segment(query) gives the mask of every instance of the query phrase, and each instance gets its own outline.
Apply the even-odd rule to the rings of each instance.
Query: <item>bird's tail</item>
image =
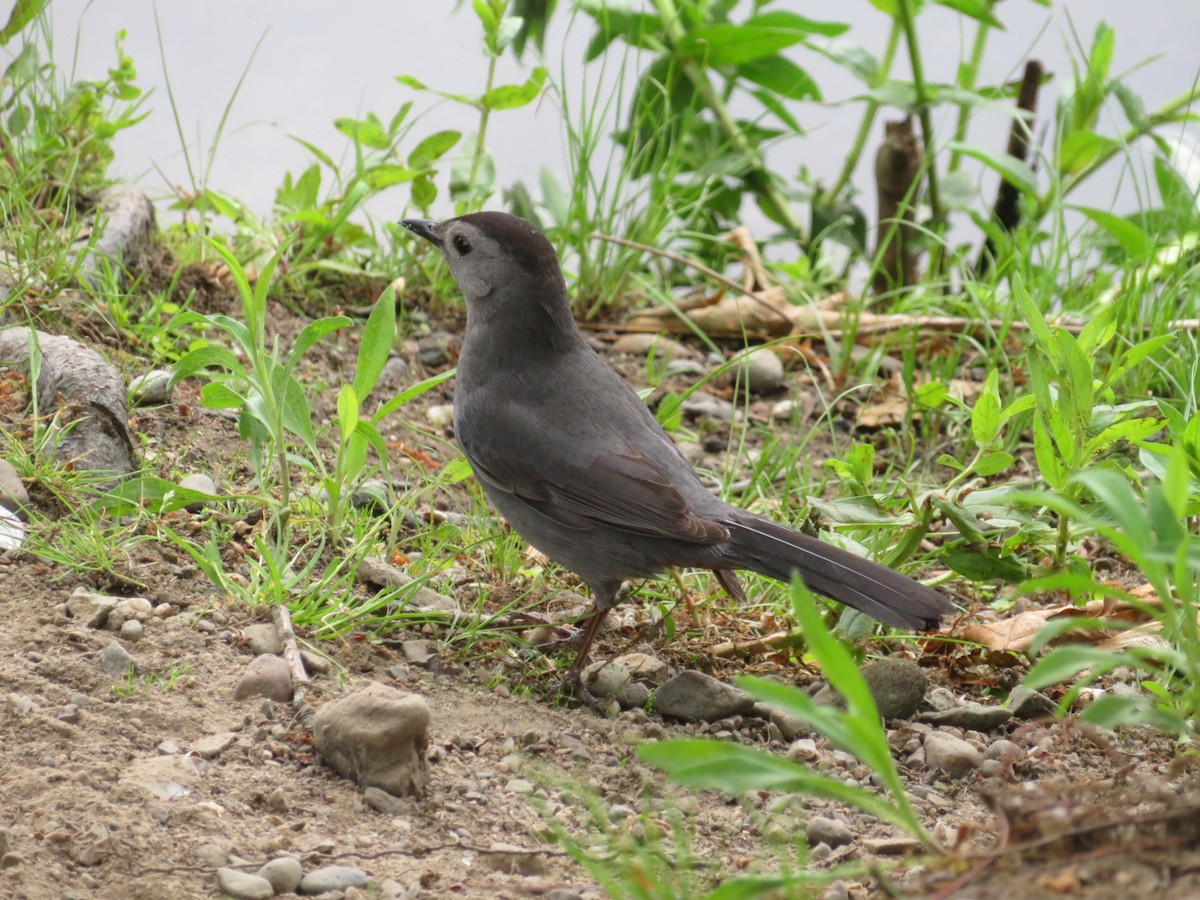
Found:
[[[892,569],[763,518],[741,511],[733,522],[723,522],[730,528],[732,551],[729,556],[731,564],[785,582],[796,572],[810,589],[860,611],[888,625],[915,630],[926,630],[936,627],[942,617],[953,611],[953,605],[936,591]]]

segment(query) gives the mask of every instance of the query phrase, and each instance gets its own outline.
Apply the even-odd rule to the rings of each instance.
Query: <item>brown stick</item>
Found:
[[[288,608],[282,604],[277,604],[272,609],[272,618],[279,638],[283,647],[283,656],[288,665],[294,687],[308,683],[309,679],[301,657]]]
[[[1012,121],[1006,154],[1022,162],[1028,158],[1037,106],[1037,101],[1044,70],[1039,60],[1028,60],[1022,78],[1017,105],[1019,113]],[[1019,188],[1005,180],[1001,179],[993,212],[994,219],[1004,231],[1010,233],[1018,227],[1021,217]],[[990,234],[985,240],[976,268],[977,273],[981,275],[986,273],[994,260],[995,244]]]
[[[876,250],[878,265],[872,287],[875,294],[882,294],[890,288],[915,285],[919,277],[919,251],[915,240],[916,204],[924,162],[924,147],[910,117],[885,123],[885,138],[876,155],[875,169],[878,211]]]

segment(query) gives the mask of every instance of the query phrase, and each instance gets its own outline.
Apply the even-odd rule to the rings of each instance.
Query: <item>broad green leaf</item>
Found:
[[[1023,581],[1028,576],[1025,567],[1014,557],[1002,553],[999,549],[992,547],[976,547],[952,546],[938,554],[938,559],[954,571],[970,580],[977,582],[986,582],[998,580],[1011,584]]]
[[[784,56],[775,54],[741,64],[737,68],[737,72],[740,77],[766,88],[778,95],[793,100],[810,100],[818,101],[822,99],[819,88],[806,71]]]
[[[498,24],[497,14],[492,8],[490,3],[485,0],[472,0],[472,7],[486,34],[492,34],[496,32]]]
[[[486,92],[480,99],[480,104],[484,107],[496,110],[518,108],[526,105],[536,98],[541,91],[547,77],[547,69],[539,67],[534,70],[526,81],[519,85],[506,85],[494,88]]]
[[[429,135],[418,143],[409,155],[407,160],[408,166],[414,169],[426,169],[434,162],[455,146],[461,137],[461,132],[453,130],[443,130]]]
[[[222,369],[231,373],[242,373],[244,364],[229,350],[219,345],[209,344],[188,352],[172,367],[171,385],[204,370],[213,369]]]
[[[991,445],[999,434],[1000,420],[1000,402],[998,390],[998,371],[992,368],[986,377],[983,388],[972,410],[972,433],[976,445],[982,448]]]
[[[874,86],[879,68],[878,60],[864,47],[847,39],[838,38],[827,41],[812,41],[807,44],[811,49],[825,56],[850,72],[867,86]]]
[[[39,15],[48,4],[50,0],[16,0],[4,28],[0,32],[0,44],[5,44],[10,40],[35,18]]]
[[[201,401],[208,409],[235,409],[244,406],[245,398],[223,382],[215,381],[203,385],[201,389]]]
[[[1090,167],[1105,154],[1119,146],[1115,140],[1089,130],[1074,131],[1063,141],[1059,150],[1059,171],[1064,175],[1077,175]]]
[[[288,355],[285,365],[289,368],[294,368],[297,363],[310,348],[324,337],[333,332],[349,326],[353,323],[347,316],[330,316],[315,320],[306,325],[297,337],[292,350]]]
[[[1126,658],[1121,652],[1100,649],[1083,645],[1065,645],[1051,651],[1037,661],[1025,677],[1023,685],[1035,690],[1071,681],[1083,671],[1089,670],[1089,678],[1093,679],[1126,663]]]
[[[377,300],[363,329],[354,375],[353,388],[359,402],[364,401],[372,391],[386,363],[395,342],[395,290],[389,286]]]
[[[657,16],[644,13],[636,13],[613,7],[607,2],[583,2],[579,6],[596,21],[597,30],[590,40],[584,56],[584,62],[590,62],[600,57],[611,43],[619,38],[632,47],[649,50],[660,50],[662,46],[661,32],[662,26]]]
[[[752,17],[742,24],[720,23],[701,26],[688,31],[677,43],[675,49],[678,55],[700,59],[710,66],[738,65],[772,55],[801,41],[810,34],[817,33],[832,37],[844,32],[849,27],[838,23],[820,23],[786,11],[775,11]]]
[[[409,182],[420,176],[432,174],[429,169],[416,169],[393,163],[382,163],[369,167],[363,175],[365,181],[373,191],[380,191],[394,185]]]
[[[439,385],[455,375],[455,370],[451,369],[428,378],[411,386],[381,406],[371,417],[372,424],[377,424],[385,417],[416,397]]]
[[[1043,416],[1038,414],[1034,420],[1034,445],[1035,455],[1042,477],[1050,487],[1056,490],[1062,490],[1066,488],[1068,480],[1068,474],[1054,445]]]
[[[368,449],[368,443],[361,431],[357,429],[349,436],[344,449],[343,466],[343,476],[346,483],[353,484],[365,467]]]
[[[990,148],[958,142],[950,142],[948,149],[976,159],[995,171],[1010,184],[1025,194],[1033,196],[1038,193],[1037,177],[1028,164],[1005,153],[996,151]]]
[[[1009,469],[1016,460],[1011,453],[1001,450],[993,450],[980,457],[972,470],[981,477],[989,477]]]
[[[984,23],[995,29],[1004,30],[1004,26],[992,13],[993,0],[933,0],[937,4],[951,8],[971,18]]]
[[[337,398],[337,410],[340,439],[343,445],[348,442],[350,437],[354,432],[359,420],[359,404],[354,388],[348,384],[343,384],[339,391]]]
[[[339,118],[334,120],[334,126],[341,132],[355,142],[373,149],[387,150],[391,145],[391,139],[380,121],[372,115],[368,119],[362,120],[347,118]]]
[[[1084,214],[1117,242],[1128,257],[1135,261],[1147,259],[1156,247],[1153,239],[1128,218],[1121,217],[1101,209],[1085,207],[1070,207]]]
[[[763,790],[805,794],[832,800],[854,806],[882,820],[898,824],[896,808],[875,793],[845,783],[764,751],[729,743],[702,739],[675,739],[639,745],[637,753],[642,760],[663,770],[673,781],[684,785],[735,794],[751,790]]]

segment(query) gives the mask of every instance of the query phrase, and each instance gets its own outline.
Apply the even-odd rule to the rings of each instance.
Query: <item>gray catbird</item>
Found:
[[[932,629],[954,607],[934,590],[890,569],[725,503],[708,490],[632,388],[588,345],[574,322],[557,256],[547,238],[529,222],[502,212],[479,212],[441,222],[407,219],[400,224],[439,248],[467,302],[467,325],[458,363],[453,420],[457,438],[487,496],[512,527],[553,561],[577,573],[591,588],[597,610],[584,626],[575,663],[563,683],[575,690],[591,644],[624,579],[649,577],[671,566],[711,569],[730,595],[746,598],[734,570],[746,569],[786,582],[797,572],[812,589],[898,628]]]

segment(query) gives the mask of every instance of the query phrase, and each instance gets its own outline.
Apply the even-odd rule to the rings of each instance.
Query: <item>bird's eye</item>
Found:
[[[472,248],[470,243],[467,238],[461,235],[456,235],[453,239],[453,243],[455,248],[460,255],[465,255],[469,253]]]

